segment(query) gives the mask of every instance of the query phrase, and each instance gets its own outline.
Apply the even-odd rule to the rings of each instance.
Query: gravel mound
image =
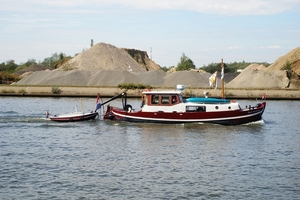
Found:
[[[103,43],[99,43],[85,51],[79,54],[75,57],[64,64],[57,70],[73,70],[75,69],[92,71],[105,70],[129,71],[138,72],[146,71],[146,69],[142,67],[126,52],[112,45]]]
[[[88,86],[117,86],[118,84],[127,83],[134,83],[136,84],[140,82],[139,79],[140,78],[133,73],[126,71],[122,71],[106,70],[102,70],[95,73],[92,73],[91,76],[90,80],[85,84]]]
[[[209,87],[209,77],[212,75],[208,73],[199,73],[195,71],[177,71],[179,72],[169,73],[168,72],[167,76],[165,76],[165,86],[174,86],[178,84],[181,84],[186,86],[187,87],[191,86],[202,87]]]
[[[39,65],[33,65],[31,66],[16,72],[14,74],[21,77],[22,78],[26,77],[26,76],[30,75],[35,72],[38,71],[43,71],[47,70],[50,71],[54,69],[52,68],[47,66]]]
[[[153,86],[155,87],[164,86],[164,77],[165,77],[167,73],[161,70],[159,71],[152,71],[142,72],[136,75],[141,78],[139,80],[141,84]]]
[[[156,87],[172,87],[178,84],[182,84],[186,86],[195,87],[209,87],[208,77],[212,74],[206,73],[200,73],[193,71],[183,71],[172,73],[167,73],[163,71],[148,71],[144,72],[136,73],[125,71],[105,70],[101,70],[96,72],[84,70],[73,70],[71,71],[44,71],[36,72],[31,75],[20,80],[16,85],[54,85],[77,86],[116,86],[119,84],[128,83],[141,84],[148,85]]]
[[[287,72],[278,70],[271,72],[265,72],[262,67],[260,71],[259,68],[261,68],[257,65],[252,65],[254,64],[250,65],[241,72],[237,77],[227,84],[226,85],[227,88],[284,88],[288,87],[289,84],[289,80],[287,76],[286,77],[286,73]]]
[[[226,87],[231,88],[267,88],[284,89],[282,88],[299,89],[300,87],[300,46],[299,48],[294,49],[285,55],[277,59],[273,64],[266,68],[262,65],[254,64],[250,65],[245,69],[235,78],[226,85]]]
[[[286,66],[286,65],[290,65],[290,70],[291,70],[297,74],[300,75],[300,47],[299,47],[292,50],[288,53],[285,55],[280,57],[264,71],[269,72],[271,72],[277,70],[284,70]]]
[[[125,51],[108,44],[100,43],[87,50],[69,61],[57,70],[49,71],[38,71],[20,80],[16,85],[38,85],[79,86],[116,86],[120,84],[127,83],[142,84],[157,87],[173,87],[179,84],[185,85],[187,87],[194,87],[205,88],[209,87],[209,81],[210,73],[193,71],[180,71],[171,73],[167,73],[161,70],[156,70],[148,71],[140,65]],[[300,61],[300,47],[288,53],[285,57],[280,57],[276,62],[267,68],[263,65],[251,64],[230,82],[226,84],[226,88],[250,88],[254,89],[265,88],[287,88],[300,89],[300,76],[295,72]],[[292,70],[282,70],[288,61],[291,64]],[[221,80],[217,79],[218,88],[221,88]],[[231,79],[237,74],[234,74],[227,78]],[[134,52],[143,55],[142,52]],[[65,71],[69,69],[71,71]],[[226,73],[225,80],[226,82]]]

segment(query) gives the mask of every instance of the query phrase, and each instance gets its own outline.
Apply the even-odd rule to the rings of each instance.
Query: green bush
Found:
[[[60,92],[60,88],[59,90],[58,86],[52,86],[52,93],[55,94],[59,94]]]
[[[149,85],[138,84],[130,83],[126,83],[122,84],[119,84],[117,87],[121,89],[129,89],[133,90],[138,89],[151,89],[153,88]]]
[[[292,67],[289,61],[288,60],[282,69],[283,70],[291,70],[292,68]]]
[[[22,94],[25,94],[26,93],[25,89],[20,89],[18,92]]]

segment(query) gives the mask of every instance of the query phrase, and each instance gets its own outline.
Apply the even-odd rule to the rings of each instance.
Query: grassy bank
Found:
[[[99,92],[102,97],[111,97],[124,91],[120,88],[114,87],[79,87],[73,86],[24,86],[4,85],[0,85],[0,96],[12,96],[45,97],[95,97]],[[260,98],[264,94],[266,94],[268,99],[274,99],[278,100],[283,99],[300,100],[300,90],[282,89],[225,89],[225,97],[231,99],[247,99]],[[194,96],[204,97],[203,92],[208,92],[210,97],[221,97],[221,89],[197,88],[186,88],[183,92],[185,97]],[[128,90],[126,94],[130,97],[140,97],[142,90]],[[157,90],[162,89],[168,89],[172,90],[175,88],[157,88]]]

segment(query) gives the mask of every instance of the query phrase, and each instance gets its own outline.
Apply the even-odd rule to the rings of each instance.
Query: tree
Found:
[[[180,59],[180,61],[177,66],[176,71],[180,71],[194,69],[196,68],[192,60],[189,58],[183,53]]]
[[[59,60],[63,60],[65,56],[63,53],[60,53],[59,56]]]
[[[94,42],[92,38],[91,41],[91,48],[94,44]]]
[[[45,58],[44,59],[42,63],[41,64],[45,65],[43,66],[47,66],[51,67],[56,68],[59,62],[60,61],[64,59],[65,57],[66,59],[66,54],[62,53],[53,53],[51,57]]]
[[[0,71],[5,71],[10,73],[14,72],[14,70],[18,67],[17,63],[16,65],[14,60],[8,60],[5,65],[5,63],[2,63],[0,67]]]
[[[29,60],[25,63],[23,64],[27,67],[37,64],[36,60],[34,59],[27,59]]]

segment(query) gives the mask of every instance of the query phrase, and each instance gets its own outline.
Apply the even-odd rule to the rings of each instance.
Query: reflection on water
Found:
[[[299,109],[300,102],[294,101],[269,101],[262,121],[246,125],[234,126],[226,126],[207,124],[179,124],[173,125],[103,121],[98,119],[93,121],[69,123],[57,123],[45,119],[45,110],[51,110],[62,113],[72,111],[79,99],[61,98],[22,98],[0,97],[0,104],[0,193],[1,199],[160,199],[295,199],[299,198],[300,151],[299,147],[300,137],[297,131],[299,127],[297,121],[299,114],[293,111]],[[94,99],[83,99],[86,110],[94,108]],[[140,103],[134,99],[132,105]],[[248,105],[249,101],[241,101]]]

